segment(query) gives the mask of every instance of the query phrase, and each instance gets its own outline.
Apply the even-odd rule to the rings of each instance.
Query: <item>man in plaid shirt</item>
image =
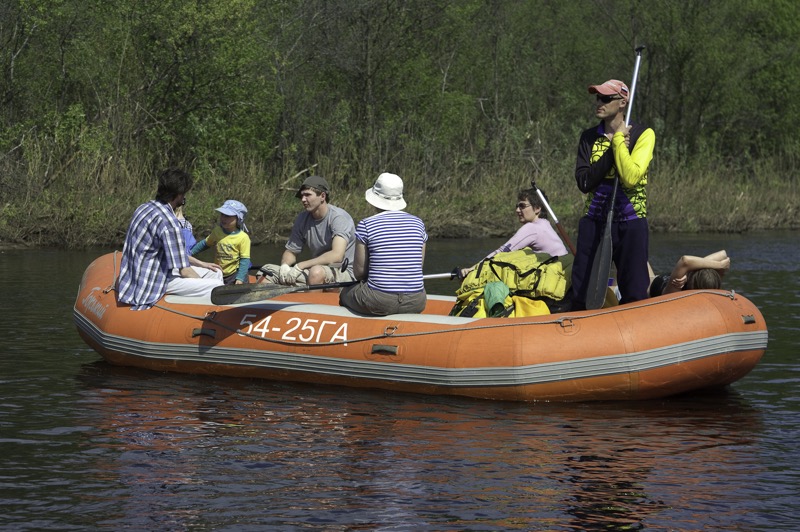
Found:
[[[156,198],[138,207],[133,216],[126,235],[121,263],[118,288],[118,302],[131,305],[131,310],[143,310],[151,308],[163,295],[204,296],[209,295],[212,289],[223,284],[221,269],[217,264],[202,261],[188,255],[180,221],[175,214],[175,209],[184,204],[186,195],[193,185],[193,178],[188,172],[175,168],[169,168],[160,174]]]

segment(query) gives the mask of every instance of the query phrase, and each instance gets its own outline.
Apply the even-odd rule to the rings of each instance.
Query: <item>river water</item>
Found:
[[[800,403],[798,399],[800,326],[797,281],[800,259],[796,232],[771,232],[740,235],[653,235],[650,258],[657,272],[668,271],[678,256],[727,249],[734,263],[725,284],[757,303],[769,325],[769,348],[756,370],[726,390],[639,403],[520,404],[149,372],[109,366],[79,339],[70,316],[81,274],[92,259],[104,251],[21,250],[0,252],[0,384],[0,529],[5,530],[500,530],[800,530]],[[494,240],[429,242],[425,273],[438,273],[469,264],[501,242]],[[259,247],[253,255],[264,262],[278,259],[278,247]],[[430,293],[452,293],[456,286],[447,280],[428,283]]]

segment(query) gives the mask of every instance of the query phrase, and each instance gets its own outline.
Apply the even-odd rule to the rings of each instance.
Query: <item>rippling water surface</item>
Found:
[[[784,232],[738,236],[654,237],[652,259],[656,271],[667,271],[680,253],[697,254],[725,247],[734,258],[727,284],[760,306],[770,327],[770,344],[764,359],[752,373],[723,392],[636,403],[528,404],[502,403],[256,381],[163,374],[108,366],[79,339],[70,314],[82,270],[100,252],[8,251],[0,253],[0,327],[4,338],[0,355],[0,528],[7,530],[76,530],[97,529],[188,530],[320,529],[331,530],[791,530],[800,528],[796,460],[800,453],[797,347],[800,341],[795,234]],[[447,271],[495,247],[496,241],[440,241],[431,243],[426,268],[431,273]],[[442,293],[455,287],[439,280],[428,291]]]

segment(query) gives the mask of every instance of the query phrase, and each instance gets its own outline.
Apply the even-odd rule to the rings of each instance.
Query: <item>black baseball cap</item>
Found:
[[[322,191],[328,193],[330,192],[330,188],[328,182],[324,178],[320,176],[314,175],[307,177],[299,188],[296,194],[298,198],[301,196],[301,191],[306,188],[314,188]]]

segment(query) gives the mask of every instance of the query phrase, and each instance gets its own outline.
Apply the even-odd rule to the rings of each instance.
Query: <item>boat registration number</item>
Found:
[[[259,320],[257,314],[245,314],[239,324],[241,328],[239,334],[243,336],[248,335],[255,335],[263,338],[270,337],[276,337],[286,341],[296,341],[308,343],[333,342],[343,342],[346,346],[347,338],[347,323],[340,323],[333,321],[310,318],[303,319],[299,317],[292,317],[282,323],[273,323],[271,315]]]

